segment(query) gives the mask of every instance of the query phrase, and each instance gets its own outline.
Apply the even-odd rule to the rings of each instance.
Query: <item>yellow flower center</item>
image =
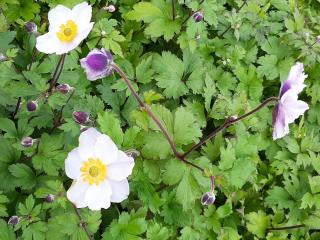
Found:
[[[106,176],[106,172],[107,168],[105,164],[99,159],[89,158],[88,161],[83,162],[83,164],[80,170],[82,171],[81,176],[84,182],[88,182],[90,186],[91,185],[95,184],[98,186],[101,182],[105,180]]]
[[[68,42],[66,43],[72,42],[77,35],[78,34],[77,27],[76,23],[74,21],[70,20],[69,20],[65,23],[67,24],[62,24],[60,27],[60,31],[56,33],[57,36],[61,42]]]

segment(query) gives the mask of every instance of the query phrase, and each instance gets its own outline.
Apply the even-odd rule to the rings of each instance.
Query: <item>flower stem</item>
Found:
[[[57,117],[54,118],[54,126],[51,128],[50,133],[52,133],[60,124],[61,126],[62,115],[63,117],[63,111],[66,105],[68,104],[75,92],[75,90],[73,89],[70,94],[66,102],[61,108],[58,114],[57,113]]]
[[[288,226],[280,227],[274,227],[268,228],[265,230],[269,231],[272,231],[285,230],[299,228],[305,227],[305,224],[301,224],[297,225]]]
[[[168,142],[175,156],[181,161],[201,171],[204,171],[204,169],[191,162],[187,161],[177,150],[174,141],[165,127],[158,118],[154,115],[149,106],[145,104],[139,95],[135,90],[132,85],[130,80],[129,80],[124,72],[114,63],[110,64],[113,68],[121,77],[125,82],[128,87],[136,99],[139,104],[147,113],[150,116],[160,129],[163,134]]]
[[[172,6],[172,20],[175,21],[176,15],[176,0],[171,0]]]
[[[203,138],[200,142],[191,147],[191,148],[182,155],[182,157],[186,157],[187,156],[193,151],[197,149],[205,143],[210,139],[217,135],[218,133],[231,125],[255,113],[261,109],[269,103],[269,102],[278,101],[278,97],[272,97],[268,98],[254,109],[248,112],[237,118],[230,118],[226,119],[224,123],[220,126],[217,128],[207,136]]]
[[[55,70],[52,78],[50,84],[48,91],[48,93],[51,93],[57,82],[59,78],[62,71],[66,55],[67,54],[62,54],[60,58]]]
[[[86,224],[87,224],[83,219],[78,208],[72,203],[71,203],[75,211],[75,212],[78,217],[80,221],[80,223],[81,229],[82,227],[85,232],[89,240],[93,240],[93,238],[90,234],[88,229],[87,228]]]

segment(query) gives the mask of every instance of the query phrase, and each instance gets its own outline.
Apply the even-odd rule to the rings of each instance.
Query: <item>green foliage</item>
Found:
[[[26,32],[24,25],[27,21],[36,22],[40,35],[48,30],[48,10],[60,4],[71,8],[83,0],[0,0],[0,236],[0,240],[25,239],[29,240],[88,239],[86,231],[96,239],[139,240],[217,240],[260,239],[275,240],[320,239],[320,140],[319,136],[320,114],[320,89],[319,78],[320,46],[317,37],[320,33],[320,1],[255,0],[245,1],[217,0],[174,0],[158,0],[140,1],[136,0],[88,1],[93,7],[92,20],[95,24],[88,37],[74,50],[67,54],[58,83],[66,83],[74,88],[73,93],[63,94],[57,91],[46,93],[60,56],[42,54],[35,50],[36,37]],[[66,197],[66,191],[72,183],[65,174],[64,163],[68,153],[78,145],[78,138],[82,129],[72,116],[73,111],[85,111],[91,116],[85,127],[94,126],[112,139],[121,150],[135,155],[135,168],[129,179],[130,191],[129,198],[121,203],[112,203],[108,210],[91,211],[86,208],[76,211]],[[167,130],[179,153],[184,152],[224,123],[228,117],[241,115],[253,109],[266,98],[279,95],[279,87],[286,78],[290,68],[297,60],[302,62],[308,75],[301,99],[310,105],[305,115],[290,125],[290,135],[276,141],[272,141],[272,103],[258,112],[227,128],[190,154],[186,160],[204,169],[206,174],[176,158],[167,140],[144,108],[140,108],[129,88],[117,73],[90,83],[78,61],[94,48],[104,48],[112,52],[116,64],[124,71],[143,100]],[[201,196],[210,190],[209,173],[215,175],[215,204],[208,206],[201,205]],[[30,148],[21,146],[21,139],[30,136],[35,140]],[[26,110],[27,102],[38,101],[38,109],[32,113]],[[20,221],[15,227],[7,223],[11,216],[18,216]],[[271,228],[302,225],[306,227],[272,231]],[[204,20],[194,22],[193,14],[198,11],[203,14]],[[115,5],[115,13],[104,9],[106,3]],[[50,193],[55,197],[51,204],[46,199]],[[18,97],[22,99],[17,109]]]

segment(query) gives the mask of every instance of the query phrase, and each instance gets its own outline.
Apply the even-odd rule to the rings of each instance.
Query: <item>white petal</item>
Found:
[[[126,178],[125,180],[119,181],[108,180],[112,189],[111,202],[119,203],[128,198],[129,192],[129,184]]]
[[[289,133],[289,129],[288,125],[285,121],[285,113],[282,106],[280,104],[278,110],[278,111],[276,115],[274,124],[273,125],[273,140],[275,140],[283,137]]]
[[[107,166],[107,178],[112,180],[119,181],[120,181],[128,177],[132,172],[134,165],[134,160],[132,157],[128,157],[124,152],[120,151],[118,151],[118,156],[116,161]]]
[[[69,153],[66,160],[65,161],[65,168],[66,174],[69,178],[74,179],[80,179],[81,172],[80,169],[82,165],[83,159],[80,157],[79,148],[75,148],[70,152]]]
[[[81,146],[88,147],[93,147],[95,145],[98,138],[99,137],[102,135],[99,131],[94,128],[90,128],[80,134],[79,141],[79,147],[83,147]]]
[[[114,142],[111,140],[109,136],[103,134],[98,137],[98,138],[95,145],[94,146],[95,156],[96,156],[102,160],[107,165],[112,163],[116,161],[118,156],[118,149]]]
[[[280,103],[284,110],[285,114],[285,120],[287,124],[293,123],[295,119],[296,119],[301,115],[303,115],[306,110],[309,109],[308,104],[302,101],[298,100],[298,96],[294,91],[290,90],[284,94],[280,101],[282,102]]]
[[[50,54],[54,53],[59,50],[60,47],[61,49],[61,43],[56,36],[54,36],[52,32],[47,33],[36,38],[36,47],[39,52],[44,52],[42,53]]]
[[[110,198],[112,194],[112,190],[110,185],[106,180],[99,185],[98,186],[94,184],[87,189],[85,196],[85,201],[90,210],[101,210],[99,209],[104,208],[106,209],[110,207]]]
[[[53,31],[55,32],[59,31],[61,24],[65,24],[67,21],[71,19],[71,17],[72,11],[68,8],[61,5],[57,5],[56,7],[50,10],[48,14],[49,26],[49,31]]]
[[[88,26],[88,25],[90,22],[92,15],[92,8],[87,2],[83,2],[83,3],[77,5],[72,9],[72,13],[71,15],[72,19],[76,22],[77,25],[79,30],[82,31],[82,26]]]
[[[305,86],[304,81],[307,77],[307,76],[304,72],[304,67],[302,63],[300,62],[296,62],[296,64],[292,67],[291,67],[287,80],[290,84],[291,87],[289,88],[295,91],[295,93],[299,93],[303,90],[306,85]]]
[[[87,205],[85,201],[85,196],[86,192],[89,187],[89,185],[80,180],[81,181],[73,181],[73,182],[70,188],[68,189],[67,194],[67,198],[78,208],[82,208],[87,206]]]

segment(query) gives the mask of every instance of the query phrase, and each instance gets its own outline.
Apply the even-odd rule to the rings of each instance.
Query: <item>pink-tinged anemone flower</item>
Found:
[[[308,76],[304,73],[304,68],[302,63],[298,62],[291,68],[287,80],[283,83],[280,89],[280,93],[279,97],[280,99],[278,103],[275,107],[273,111],[273,140],[278,139],[283,137],[289,133],[289,124],[294,122],[300,115],[303,115],[306,110],[309,109],[308,104],[303,101],[298,100],[298,94],[303,90],[305,86],[304,81]]]
[[[49,54],[54,53],[60,55],[68,52],[74,49],[87,37],[90,32],[92,28],[94,23],[91,22],[92,10],[91,6],[84,2],[77,5],[72,9],[59,5],[49,11],[48,15],[49,25],[49,32],[41,36],[37,37],[36,47],[38,51]]]
[[[113,58],[111,53],[103,49],[99,50],[98,49],[94,49],[84,58],[80,60],[81,65],[84,69],[86,73],[88,80],[92,81],[103,78],[111,74],[113,71],[111,64],[113,62]]]

